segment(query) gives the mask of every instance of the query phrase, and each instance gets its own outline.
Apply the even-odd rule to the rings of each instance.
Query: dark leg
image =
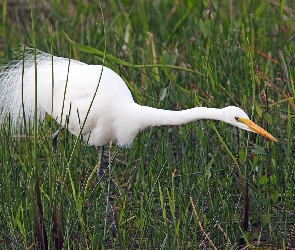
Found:
[[[113,237],[116,237],[116,224],[115,222],[113,208],[109,201],[109,196],[107,191],[104,192],[106,193],[104,193],[107,205],[110,218],[111,224],[111,230]],[[101,187],[103,190],[104,180],[103,161],[104,146],[101,146],[100,151],[99,162],[99,166],[97,170],[98,179]]]
[[[55,132],[52,136],[52,145],[53,153],[56,154],[57,145],[57,141],[59,132],[63,131],[64,130],[64,126],[62,127]]]

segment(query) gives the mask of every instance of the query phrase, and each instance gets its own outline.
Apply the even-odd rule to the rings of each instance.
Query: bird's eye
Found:
[[[239,117],[236,116],[234,117],[237,122],[239,121]]]

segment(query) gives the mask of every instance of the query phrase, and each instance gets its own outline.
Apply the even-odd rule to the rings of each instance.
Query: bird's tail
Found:
[[[51,85],[51,80],[46,79],[46,82],[44,78],[51,78],[53,70],[52,64],[56,68],[62,67],[66,69],[69,63],[69,59],[66,58],[56,57],[38,50],[36,56],[36,60],[32,49],[27,49],[23,59],[19,60],[13,61],[7,65],[0,68],[0,124],[8,117],[13,127],[18,127],[24,123],[24,118],[28,121],[32,121],[34,119],[35,105],[35,65],[37,65],[37,87],[38,91],[48,91],[48,98],[52,97],[50,92],[51,86],[44,86],[47,85]],[[45,112],[39,103],[37,98],[37,114],[39,118],[43,118]],[[71,60],[71,62],[78,63],[77,61]]]

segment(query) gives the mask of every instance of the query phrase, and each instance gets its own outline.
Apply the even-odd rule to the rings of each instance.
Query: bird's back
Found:
[[[43,117],[44,110],[63,125],[67,125],[69,129],[73,134],[77,135],[89,110],[91,101],[96,95],[93,104],[87,118],[83,132],[85,138],[94,130],[110,130],[103,132],[105,138],[96,138],[104,142],[113,136],[111,124],[115,114],[119,108],[134,102],[131,94],[128,88],[120,76],[110,69],[99,65],[88,65],[77,61],[59,57],[53,57],[49,54],[39,52],[36,57],[37,65],[37,76],[38,102],[39,116]],[[12,120],[15,124],[23,122],[22,102],[24,105],[24,109],[27,119],[32,119],[34,114],[35,92],[35,66],[33,54],[28,54],[25,58],[25,65],[20,61],[10,65],[3,70],[0,74],[2,94],[0,98],[2,105],[0,112],[2,118],[9,114]],[[22,72],[24,68],[24,75],[22,78]]]

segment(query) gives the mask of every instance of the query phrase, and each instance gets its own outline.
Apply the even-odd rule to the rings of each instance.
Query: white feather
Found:
[[[175,111],[163,110],[139,105],[134,102],[130,91],[120,76],[110,69],[99,65],[89,65],[70,59],[57,57],[38,51],[36,59],[37,63],[38,117],[43,119],[45,111],[64,126],[68,116],[68,130],[77,136],[85,118],[97,86],[99,84],[98,90],[82,133],[84,140],[93,145],[101,146],[113,141],[122,146],[129,146],[138,132],[146,128],[155,126],[184,124],[201,119],[213,119],[223,121],[247,130],[252,130],[240,122],[236,121],[235,117],[249,118],[245,112],[236,107],[228,107],[221,109],[198,107],[181,111]],[[35,98],[35,66],[33,52],[28,52],[24,59],[24,66],[22,60],[13,62],[7,66],[3,67],[0,74],[0,85],[1,89],[0,102],[0,121],[10,114],[13,126],[18,126],[23,122],[22,100],[24,105],[26,119],[33,119]],[[22,85],[23,86],[23,101],[22,99]]]

